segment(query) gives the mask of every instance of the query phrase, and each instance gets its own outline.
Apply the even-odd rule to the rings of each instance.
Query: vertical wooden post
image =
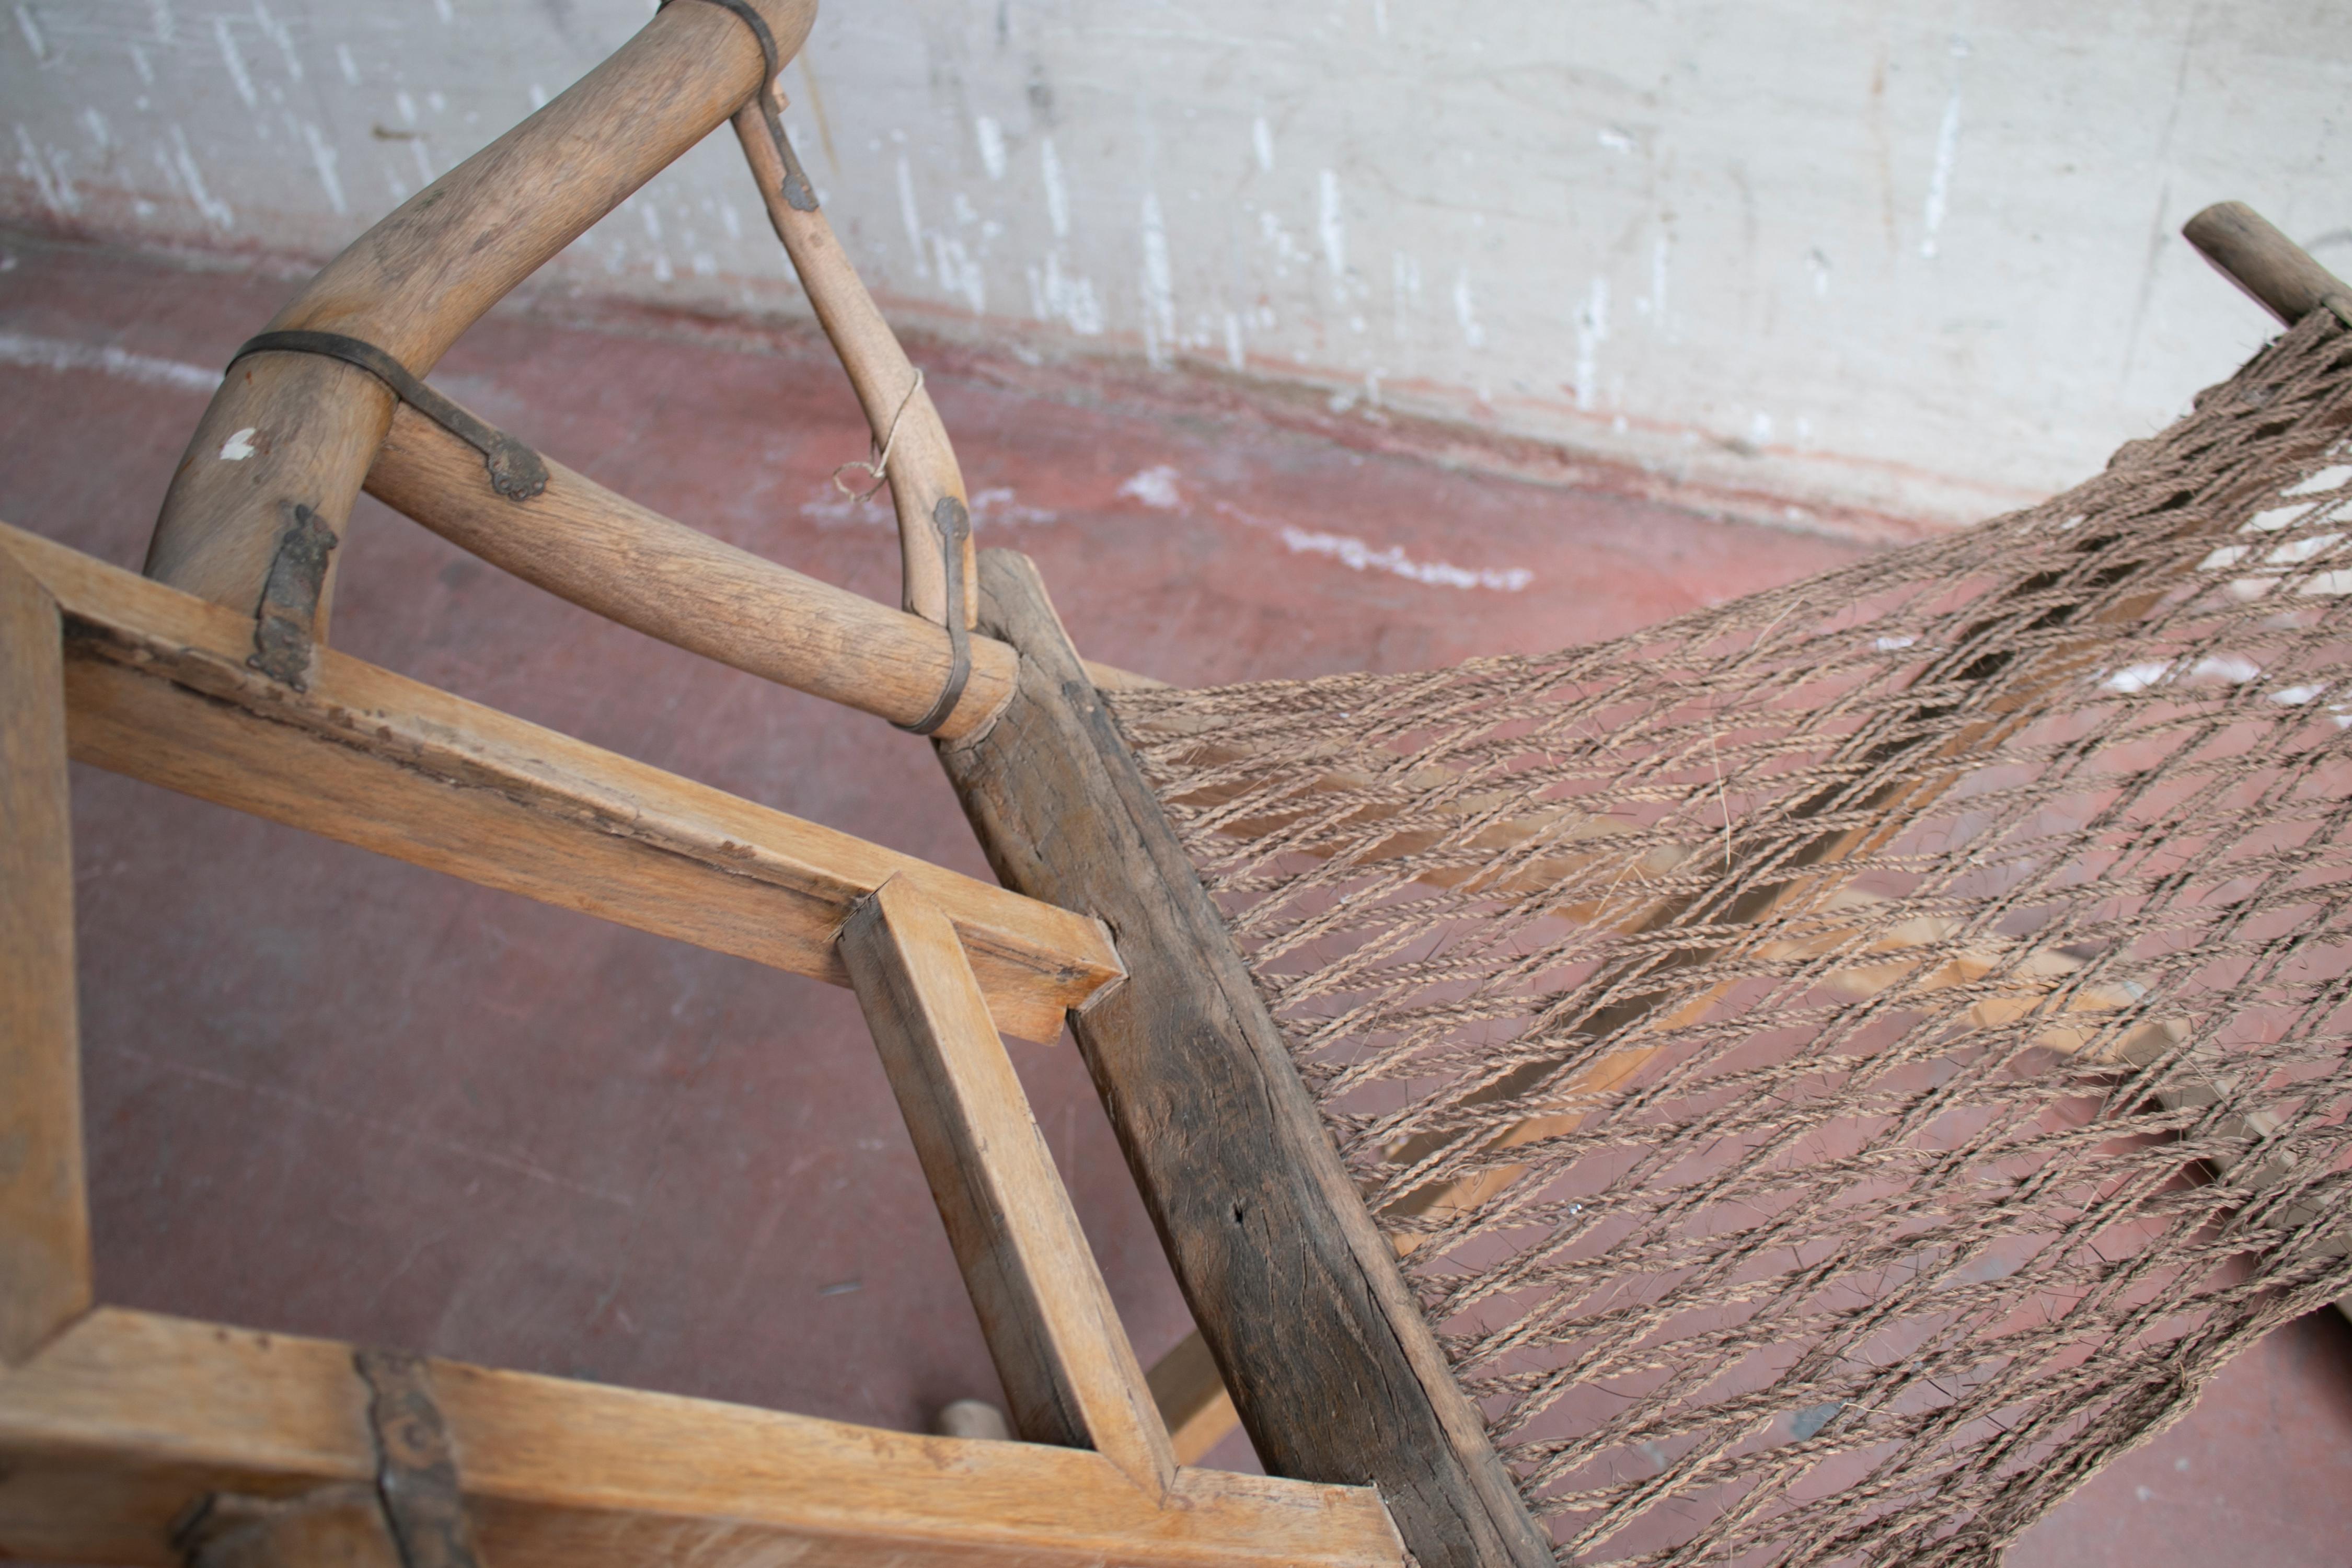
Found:
[[[1130,977],[1073,1016],[1076,1034],[1195,1319],[1268,1471],[1302,1479],[1376,1486],[1422,1568],[1552,1568],[1552,1550],[1461,1390],[1339,1159],[1244,962],[1055,616],[1032,563],[1011,551],[981,552],[982,629],[1013,644],[1022,658],[1014,699],[978,741],[940,746],[940,754],[999,878],[1013,889],[1105,921],[1117,939]]]
[[[1169,1438],[951,922],[905,878],[893,878],[862,903],[844,925],[839,947],[951,1241],[1012,1407],[1013,1426],[1024,1439],[1099,1451],[1142,1488],[1163,1491],[1176,1470]]]
[[[51,595],[11,554],[0,549],[0,1364],[18,1364],[92,1303],[89,1246],[83,1171],[73,938],[72,879],[60,617]]]

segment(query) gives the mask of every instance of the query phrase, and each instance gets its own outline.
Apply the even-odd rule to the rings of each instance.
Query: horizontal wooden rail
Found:
[[[857,900],[900,875],[947,912],[970,954],[999,1029],[1025,1039],[1056,1039],[1065,1010],[1090,1000],[1123,973],[1100,923],[725,794],[328,651],[308,689],[299,692],[247,668],[255,626],[247,617],[0,524],[0,543],[56,598],[64,617],[69,742],[74,757],[477,882],[845,985],[835,939]]]
[[[501,1568],[638,1568],[656,1562],[847,1568],[913,1562],[1086,1568],[1103,1563],[1237,1568],[1402,1568],[1404,1552],[1372,1491],[1206,1471],[1180,1471],[1167,1494],[1136,1486],[1102,1455],[1046,1446],[913,1436],[669,1395],[436,1362],[431,1372],[482,1560]],[[0,1556],[143,1568],[180,1564],[173,1527],[215,1493],[285,1496],[373,1479],[376,1459],[352,1348],[331,1342],[246,1331],[110,1308],[88,1315],[22,1368],[0,1375]]]
[[[2352,327],[2352,289],[2246,204],[2231,201],[2213,205],[2198,213],[2184,225],[2182,235],[2219,270],[2284,324],[2292,325],[2322,306],[2331,309],[2348,327]]]
[[[456,436],[404,406],[398,410],[366,483],[370,493],[478,556],[567,600],[649,635],[722,663],[903,724],[921,719],[938,699],[952,663],[949,634],[938,625],[784,568],[640,506],[550,459],[547,491],[520,508],[486,487],[479,455]],[[993,639],[972,638],[964,695],[935,734],[953,740],[982,729],[1011,698],[1016,662],[1012,648]]]
[[[760,87],[766,67],[751,29],[720,5],[681,4],[657,11],[639,33],[564,93],[410,199],[337,257],[270,321],[269,330],[326,331],[364,340],[420,377],[479,315],[654,175],[732,115]],[[299,504],[340,536],[394,405],[391,390],[365,371],[314,353],[264,353],[238,361],[200,422],[166,496],[147,561],[147,574],[249,614],[259,601],[281,535]],[[814,0],[749,0],[764,18],[782,59],[797,52],[814,16]],[[314,635],[323,640],[332,562],[320,590]]]

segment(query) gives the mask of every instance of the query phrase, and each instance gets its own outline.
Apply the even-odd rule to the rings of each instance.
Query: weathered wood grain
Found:
[[[462,878],[845,985],[835,939],[856,902],[898,875],[944,908],[964,942],[1000,1029],[1026,1039],[1057,1039],[1063,1013],[1117,980],[1121,969],[1107,935],[1096,921],[756,805],[327,651],[308,691],[296,692],[246,668],[251,624],[235,613],[0,524],[0,548],[29,569],[58,601],[66,621],[68,734],[74,757]]]
[[[840,939],[844,961],[908,1126],[1010,1402],[1013,1429],[1023,1439],[1099,1451],[1140,1487],[1160,1492],[1171,1483],[1176,1461],[1149,1389],[954,930],[942,911],[902,877],[885,883],[849,917]]]
[[[2294,325],[2316,308],[2330,307],[2347,327],[2352,327],[2352,289],[2246,204],[2231,201],[2205,207],[2184,225],[2181,234],[2222,274],[2285,325]]]
[[[734,126],[773,227],[862,405],[877,449],[887,445],[887,474],[900,531],[905,608],[937,625],[947,625],[946,544],[935,525],[935,509],[942,499],[966,503],[965,489],[951,443],[927,391],[919,386],[914,367],[841,247],[822,211],[796,211],[781,195],[782,163],[756,103],[739,110]],[[955,562],[962,576],[961,605],[966,626],[976,625],[977,590],[971,542],[967,533]]]
[[[91,1303],[90,1251],[84,1182],[73,932],[73,889],[60,615],[51,594],[16,561],[0,554],[0,1364],[20,1362]]]
[[[269,322],[268,330],[313,330],[362,338],[423,377],[465,329],[523,279],[734,112],[754,92],[765,70],[761,50],[744,23],[714,5],[676,5],[656,13],[633,38],[565,92],[402,205],[335,258]],[[249,614],[257,603],[281,528],[299,503],[340,536],[394,405],[391,392],[362,369],[314,355],[271,352],[239,361],[199,422],[164,500],[145,567],[149,575]],[[754,0],[786,59],[798,50],[814,16],[814,0]],[[332,560],[313,635],[324,641]]]
[[[404,406],[398,410],[366,483],[370,493],[486,561],[595,613],[716,661],[902,724],[916,722],[932,708],[951,667],[948,633],[934,624],[811,578],[704,534],[610,491],[550,458],[547,490],[523,507],[504,500],[485,486],[479,454],[442,427]],[[985,726],[1010,698],[1016,658],[1002,642],[973,637],[969,677],[961,700],[934,733],[959,738]]]
[[[982,628],[1011,642],[1023,657],[1015,699],[982,739],[939,750],[992,862],[1006,885],[1104,920],[1116,934],[1131,976],[1073,1019],[1077,1037],[1192,1310],[1261,1457],[1274,1474],[1377,1486],[1420,1563],[1549,1565],[1553,1557],[1400,1279],[1391,1249],[1363,1209],[1241,959],[1055,617],[1032,564],[1007,551],[982,554]]]
[[[1167,1496],[1137,1486],[1105,1456],[1057,1447],[913,1436],[698,1400],[435,1362],[431,1369],[482,1560],[497,1568],[640,1568],[657,1562],[709,1568],[877,1568],[913,1562],[1053,1568],[1169,1564],[1171,1568],[1403,1568],[1403,1551],[1371,1491],[1197,1470],[1178,1473]],[[0,1555],[142,1568],[181,1564],[173,1528],[207,1493],[287,1497],[372,1479],[375,1458],[350,1346],[103,1308],[83,1319],[25,1366],[0,1375]]]

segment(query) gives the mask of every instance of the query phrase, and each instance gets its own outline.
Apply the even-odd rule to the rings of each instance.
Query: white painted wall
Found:
[[[1369,415],[1386,405],[1455,416],[1792,499],[1955,520],[2066,484],[2232,367],[2267,325],[2173,237],[2189,213],[2225,195],[2247,198],[2343,272],[2352,258],[2352,6],[2342,0],[831,0],[789,88],[788,124],[860,268],[904,316],[1035,351],[1100,350],[1320,382]],[[0,185],[0,217],[110,237],[322,256],[593,64],[649,13],[643,0],[1,0],[0,109],[13,167]],[[583,290],[764,310],[796,302],[725,131],[572,248],[556,279]]]

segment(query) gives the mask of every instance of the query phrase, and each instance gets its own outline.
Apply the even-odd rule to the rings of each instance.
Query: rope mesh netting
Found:
[[[1116,694],[1119,720],[1232,931],[1454,1371],[1567,1563],[1984,1562],[2106,1462],[2185,1413],[2208,1377],[2271,1327],[2352,1291],[2352,336],[2317,312],[2089,483],[2034,509],[1600,646],[1425,672]]]

